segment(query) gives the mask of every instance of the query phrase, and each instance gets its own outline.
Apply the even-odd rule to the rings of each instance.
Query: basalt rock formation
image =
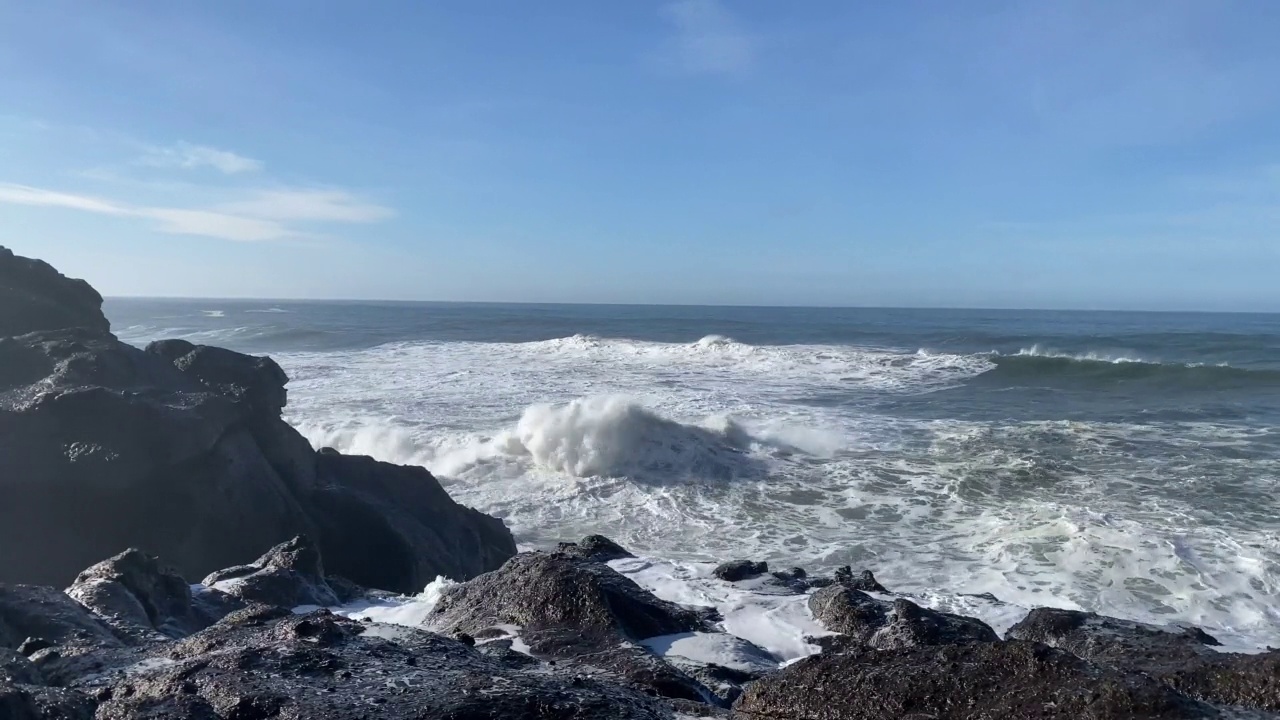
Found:
[[[364,585],[400,592],[416,592],[440,574],[463,580],[493,569],[516,553],[513,539],[501,521],[454,503],[429,471],[327,452],[317,453],[280,415],[287,401],[287,376],[273,360],[177,340],[160,341],[142,350],[118,341],[101,310],[102,299],[86,282],[66,278],[43,262],[26,259],[0,247],[0,498],[0,581],[66,585],[87,565],[133,546],[167,559],[183,577],[201,577],[217,569],[241,564],[295,535],[312,536],[326,553],[330,570]]]

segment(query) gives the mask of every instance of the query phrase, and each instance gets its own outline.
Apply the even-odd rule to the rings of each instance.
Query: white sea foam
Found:
[[[1280,643],[1280,548],[1269,513],[1280,468],[1232,459],[1266,437],[1211,423],[1149,425],[1094,422],[966,422],[882,415],[873,409],[884,398],[939,391],[994,367],[990,357],[823,346],[751,346],[718,336],[691,343],[666,343],[575,336],[531,343],[400,343],[367,350],[278,356],[291,377],[289,417],[314,444],[429,467],[457,500],[504,518],[523,546],[541,547],[600,531],[638,553],[665,559],[672,574],[708,561],[745,557],[824,570],[846,563],[873,569],[884,584],[927,605],[977,614],[1002,631],[1037,604],[1081,608],[1154,623],[1193,622],[1238,648]],[[805,652],[804,643],[749,629],[787,620],[788,610],[745,603],[736,613],[743,637],[793,658]],[[680,580],[680,593],[712,592]],[[965,597],[989,591],[1003,602]],[[1178,493],[1164,491],[1176,477]]]
[[[1100,352],[1092,351],[1081,353],[1067,353],[1037,344],[1029,347],[1020,349],[1016,354],[1017,356],[1053,358],[1112,363],[1114,364],[1131,363],[1159,364],[1159,360],[1140,357],[1123,351],[1117,352]]]
[[[212,318],[221,318],[225,317],[225,311],[221,310],[204,310],[202,312],[205,317]]]

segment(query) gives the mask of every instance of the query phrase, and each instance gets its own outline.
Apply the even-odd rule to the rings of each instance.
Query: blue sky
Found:
[[[1280,310],[1280,3],[1215,1],[983,2],[777,2],[773,0],[341,2],[306,0],[137,3],[0,0],[0,244],[45,258],[112,295],[223,296],[524,301]]]

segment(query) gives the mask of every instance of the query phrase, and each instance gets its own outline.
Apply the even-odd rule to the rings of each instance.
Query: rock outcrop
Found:
[[[845,653],[807,658],[748,686],[733,708],[738,717],[754,720],[788,720],[811,717],[826,720],[940,719],[961,720],[1167,720],[1217,717],[1217,712],[1142,674],[1104,670],[1067,652],[1035,643],[1013,641],[887,650],[858,649]]]
[[[1213,703],[1280,712],[1280,650],[1257,654],[1221,653],[1214,649],[1220,642],[1197,628],[1168,628],[1076,611],[1041,608],[1035,610],[1009,631],[1009,637],[1040,642],[1066,650],[1095,663],[1128,671],[1141,672],[1157,678],[1186,695]]]
[[[1000,639],[991,627],[976,619],[922,608],[909,600],[900,598],[891,602],[876,600],[863,592],[838,584],[817,590],[809,599],[809,607],[815,618],[829,630],[843,634],[856,643],[879,649],[897,649],[933,645],[948,645],[981,642],[995,642]]]
[[[117,341],[101,311],[102,298],[85,282],[67,279],[43,262],[18,257],[0,247],[0,468],[0,548],[0,581],[67,585],[90,563],[133,546],[164,557],[184,578],[200,578],[215,570],[243,563],[298,534],[313,537],[327,554],[330,570],[365,585],[401,592],[417,592],[439,574],[462,580],[495,568],[516,552],[513,538],[500,521],[454,503],[426,469],[390,465],[367,458],[317,452],[281,418],[287,377],[274,361],[178,340],[157,342],[142,350]]]

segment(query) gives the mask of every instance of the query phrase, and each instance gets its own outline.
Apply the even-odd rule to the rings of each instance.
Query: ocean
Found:
[[[286,418],[316,445],[429,468],[457,500],[504,519],[523,548],[544,548],[591,533],[605,534],[643,557],[617,566],[670,599],[720,605],[735,633],[758,641],[783,659],[806,654],[801,632],[811,630],[798,603],[709,582],[709,563],[742,557],[821,572],[846,564],[872,570],[884,585],[925,605],[980,616],[1002,631],[1036,605],[1084,609],[1158,624],[1199,624],[1235,650],[1280,646],[1280,315],[954,310],[848,309],[109,299],[105,308],[119,337],[135,344],[172,336],[274,357],[291,377]]]

